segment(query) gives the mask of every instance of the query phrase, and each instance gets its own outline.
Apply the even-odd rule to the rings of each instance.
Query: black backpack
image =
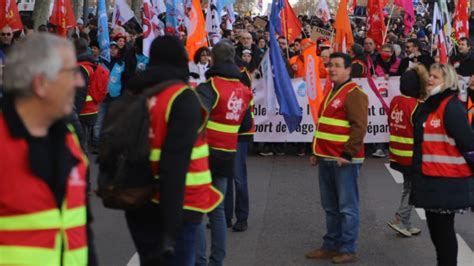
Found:
[[[100,139],[98,160],[99,168],[97,195],[101,198],[105,207],[114,209],[129,210],[137,208],[149,201],[155,189],[155,183],[149,159],[150,152],[149,141],[149,133],[150,121],[147,103],[147,98],[152,96],[174,84],[183,82],[176,80],[172,80],[161,83],[154,87],[148,88],[138,95],[126,93],[109,104],[105,117]]]

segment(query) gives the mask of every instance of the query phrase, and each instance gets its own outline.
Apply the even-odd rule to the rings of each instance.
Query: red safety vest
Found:
[[[448,103],[454,96],[450,96],[443,100],[435,111],[429,115],[424,127],[422,147],[422,171],[424,175],[451,178],[461,178],[469,176],[473,174],[469,166],[463,156],[459,151],[456,146],[455,140],[448,135],[444,126],[444,115],[445,109]]]
[[[344,150],[344,144],[349,140],[350,134],[350,126],[344,106],[348,93],[355,89],[358,89],[362,91],[355,82],[351,81],[347,83],[330,97],[331,92],[326,95],[321,107],[319,117],[317,128],[315,132],[313,143],[313,153],[318,156],[335,159],[341,157]],[[354,161],[364,161],[364,145],[361,145],[361,149],[359,151],[352,159]]]
[[[210,118],[207,124],[207,133],[209,145],[212,149],[230,152],[236,152],[238,132],[247,110],[252,99],[252,94],[250,89],[242,84],[238,79],[229,79],[215,76],[217,77],[211,77],[210,82],[214,90],[217,95],[217,99],[210,114]]]
[[[418,102],[416,98],[401,95],[393,98],[390,105],[389,125],[390,129],[390,137],[389,150],[390,160],[404,166],[411,166],[413,154],[413,145],[414,141],[413,136],[413,130],[412,115],[416,108]]]
[[[202,124],[197,141],[195,143],[192,151],[190,164],[186,176],[186,182],[183,208],[189,210],[205,213],[212,211],[223,199],[223,195],[218,190],[212,186],[212,179],[208,164],[209,149],[204,132],[205,121],[207,120],[207,112],[202,107]],[[183,83],[172,85],[168,88],[160,92],[150,99],[151,104],[150,109],[151,124],[150,143],[151,150],[150,155],[150,160],[155,177],[159,179],[159,163],[161,155],[161,149],[166,138],[167,132],[169,113],[172,107],[174,101],[183,91],[192,89]],[[160,198],[159,192],[153,196],[153,201],[158,203]]]
[[[80,112],[81,117],[82,116],[96,114],[98,113],[98,105],[94,100],[90,93],[91,84],[92,84],[91,79],[87,92],[86,100],[82,109]],[[89,62],[80,62],[80,66],[84,68],[86,71],[89,78],[93,77],[94,71],[93,64]]]
[[[71,171],[67,180],[65,197],[59,209],[56,200],[48,184],[38,177],[34,175],[30,169],[28,155],[28,144],[25,139],[13,138],[10,133],[4,117],[0,113],[0,174],[0,265],[87,265],[88,252],[86,228],[86,178],[87,160],[83,155],[75,135],[68,133],[65,138],[66,146],[79,162]]]

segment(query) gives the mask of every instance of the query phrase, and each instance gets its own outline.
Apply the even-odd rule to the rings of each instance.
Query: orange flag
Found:
[[[288,40],[288,43],[293,43],[300,35],[302,31],[302,26],[299,20],[291,6],[288,1],[289,0],[284,0],[284,6],[281,13],[281,24],[282,32],[283,36],[286,36]]]
[[[0,28],[2,28],[6,25],[9,25],[12,29],[12,31],[18,31],[23,29],[22,21],[17,8],[16,1],[10,0],[2,0],[0,4],[0,10],[3,10],[4,14],[5,15],[0,15]]]
[[[56,26],[56,33],[61,36],[66,36],[67,30],[72,27],[76,27],[76,22],[74,14],[70,0],[55,0],[55,1],[50,21],[51,24]]]
[[[189,61],[192,61],[195,53],[199,48],[203,47],[207,47],[207,34],[205,30],[205,21],[200,2],[199,0],[192,0],[192,7],[188,10],[187,14],[189,18],[190,23],[189,24],[188,32],[190,33],[187,38],[186,44],[186,48],[188,52],[189,57]]]
[[[305,72],[306,89],[310,111],[313,119],[314,125],[316,125],[318,121],[319,114],[319,110],[321,103],[323,99],[323,92],[320,79],[319,72],[319,64],[320,58],[316,54],[316,44],[312,44],[303,51]]]
[[[340,52],[347,52],[350,47],[355,43],[353,37],[350,23],[347,8],[347,0],[341,0],[335,20],[335,26],[334,24],[335,34],[335,38],[333,43],[333,47],[335,51]]]

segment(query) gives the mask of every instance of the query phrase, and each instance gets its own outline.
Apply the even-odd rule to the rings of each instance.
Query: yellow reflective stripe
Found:
[[[390,147],[389,149],[391,153],[393,153],[395,155],[402,157],[413,157],[413,151],[407,150],[403,150],[395,149]]]
[[[221,132],[230,133],[237,133],[240,127],[240,125],[228,125],[216,122],[209,120],[207,126],[207,128],[212,130]]]
[[[346,142],[349,140],[349,136],[345,135],[341,135],[328,133],[317,131],[315,135],[316,138],[333,141],[342,142]]]
[[[79,115],[83,117],[84,116],[99,114],[98,113],[96,110],[95,112],[83,113]]]
[[[161,156],[161,149],[151,149],[150,153],[149,158],[150,161],[155,162],[159,161]]]
[[[389,139],[391,142],[395,142],[405,144],[412,144],[414,143],[414,139],[412,138],[401,137],[392,135],[391,134]]]
[[[209,170],[208,170],[201,172],[187,173],[186,178],[186,186],[194,186],[199,185],[208,184],[212,182],[211,174]]]
[[[60,249],[37,248],[32,247],[18,246],[6,246],[0,245],[0,265],[60,265]]]
[[[86,102],[92,102],[93,100],[93,98],[89,95],[87,95],[86,100]]]
[[[191,156],[191,160],[194,160],[203,158],[208,156],[209,154],[209,146],[206,144],[193,148]],[[160,160],[161,156],[161,149],[151,149],[149,157],[149,160],[153,162],[157,162]]]
[[[198,147],[194,147],[192,151],[191,158],[191,160],[195,160],[207,157],[209,156],[209,148],[208,144],[205,144]]]
[[[87,265],[88,261],[88,250],[87,246],[82,248],[71,250],[67,250],[64,252],[64,256],[63,261],[64,261],[63,265],[76,265],[78,266]]]
[[[330,161],[334,161],[340,157],[335,156],[331,156],[320,154],[316,152],[315,151],[314,155],[321,157],[327,160],[328,158],[329,160]],[[351,161],[353,163],[360,163],[364,161],[366,159],[363,157],[353,157]]]
[[[73,139],[78,149],[80,150],[81,156],[86,166],[87,168],[89,164],[89,162],[88,157],[85,155],[81,147],[80,142],[78,138],[73,125],[69,123],[68,122],[67,127],[71,133],[73,137]]]
[[[168,121],[170,112],[171,110],[172,105],[175,99],[183,92],[190,87],[184,86],[178,90],[170,99],[167,106],[165,116],[166,121]]]
[[[28,230],[51,229],[59,229],[60,225],[60,215],[59,210],[55,209],[39,212],[32,214],[17,215],[4,217],[0,217],[0,230]]]
[[[216,147],[211,146],[210,148],[214,150],[217,150],[227,152],[236,152],[236,149],[228,149]]]
[[[319,123],[324,124],[343,127],[349,128],[350,126],[349,122],[346,120],[337,119],[333,118],[330,118],[322,116],[319,119]]]
[[[211,78],[210,81],[211,81],[211,85],[213,89],[216,94],[216,98],[214,103],[212,107],[213,110],[217,105],[219,101],[220,97],[219,91],[217,89],[214,83],[214,78]]]
[[[75,227],[82,226],[86,224],[86,208],[87,207],[84,206],[80,207],[63,210],[63,225],[65,229]]]

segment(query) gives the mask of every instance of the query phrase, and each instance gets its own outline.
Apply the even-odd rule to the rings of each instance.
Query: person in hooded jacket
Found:
[[[188,56],[182,42],[177,37],[167,35],[155,39],[151,45],[149,64],[145,71],[139,73],[127,83],[127,93],[138,94],[156,86],[162,86],[161,90],[148,99],[148,107],[150,115],[150,161],[154,175],[160,177],[156,179],[157,190],[151,201],[138,209],[126,211],[125,216],[142,266],[168,265],[173,266],[194,266],[197,235],[197,230],[204,214],[215,208],[223,199],[223,195],[210,185],[212,181],[208,166],[208,149],[206,137],[204,133],[207,114],[196,93],[188,84],[189,74],[187,62]]]
[[[420,234],[421,230],[411,226],[410,217],[414,206],[409,204],[409,196],[412,182],[411,165],[413,151],[413,129],[412,116],[421,99],[422,101],[426,96],[425,89],[428,79],[428,72],[423,65],[415,65],[401,76],[400,81],[400,87],[401,95],[394,97],[390,104],[390,110],[388,120],[390,128],[390,139],[389,148],[390,164],[391,168],[400,172],[403,174],[403,187],[401,199],[399,207],[395,214],[395,218],[388,222],[388,226],[405,237],[409,237]]]
[[[460,212],[464,209],[474,205],[474,180],[473,176],[474,148],[474,135],[467,118],[466,109],[458,98],[458,79],[454,67],[448,64],[433,64],[430,69],[430,74],[427,89],[428,99],[417,108],[413,117],[414,127],[414,139],[412,169],[413,179],[410,201],[415,207],[425,209],[428,226],[431,238],[436,250],[437,258],[437,265],[442,266],[457,265],[457,257],[458,249],[454,223],[455,214]]]
[[[357,44],[352,45],[352,47],[350,53],[352,61],[351,72],[351,77],[354,78],[360,78],[367,77],[368,68],[367,63],[367,57],[364,52],[364,48],[359,44],[355,43]]]
[[[385,44],[381,46],[381,51],[377,58],[375,62],[376,67],[375,68],[375,73],[377,76],[384,77],[388,78],[390,76],[394,76],[398,74],[398,69],[400,65],[401,60],[395,56],[393,46],[390,44]]]
[[[236,152],[239,132],[249,131],[252,126],[252,122],[244,119],[251,112],[250,103],[252,99],[252,94],[250,89],[241,83],[240,79],[242,75],[234,61],[236,51],[233,45],[227,40],[222,40],[212,48],[211,54],[213,65],[206,73],[207,81],[199,85],[196,89],[205,107],[210,113],[209,120],[207,124],[207,134],[209,142],[210,154],[209,159],[213,185],[224,195],[226,194],[227,178],[234,176],[234,163]],[[226,251],[227,226],[223,202],[216,209],[209,213],[211,234],[211,253],[209,265],[223,265]],[[207,265],[205,227],[203,223],[199,230],[196,265]]]

